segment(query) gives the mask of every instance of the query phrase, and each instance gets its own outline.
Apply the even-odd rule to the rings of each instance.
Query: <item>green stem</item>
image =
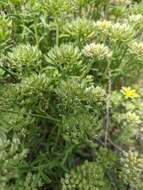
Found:
[[[107,148],[108,136],[109,129],[110,119],[110,106],[112,89],[111,73],[111,72],[110,68],[108,71],[108,91],[106,104],[106,108],[105,121],[105,145]]]
[[[62,161],[61,166],[65,169],[64,165],[67,160],[69,156],[72,152],[75,146],[75,145],[70,146],[68,145],[69,148],[68,149],[65,153],[65,155]]]
[[[59,25],[56,21],[56,46],[59,46]]]
[[[34,30],[35,36],[36,46],[39,47],[39,39],[37,30],[36,21],[34,24]]]
[[[107,66],[105,69],[104,74],[103,72],[103,77],[107,78],[105,77],[107,76],[111,63],[111,61],[108,61]]]

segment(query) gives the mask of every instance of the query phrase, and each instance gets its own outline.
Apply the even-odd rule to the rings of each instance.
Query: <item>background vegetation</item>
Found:
[[[143,92],[137,82],[142,78],[143,68],[143,1],[117,0],[23,0],[2,0],[0,4],[0,190],[143,190],[143,130],[142,126],[143,116],[143,104],[142,100]]]

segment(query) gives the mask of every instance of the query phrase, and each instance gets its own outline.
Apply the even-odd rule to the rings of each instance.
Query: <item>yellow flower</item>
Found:
[[[137,90],[130,88],[132,87],[122,87],[121,92],[125,97],[126,99],[131,98],[131,99],[136,98],[139,96],[136,91]]]

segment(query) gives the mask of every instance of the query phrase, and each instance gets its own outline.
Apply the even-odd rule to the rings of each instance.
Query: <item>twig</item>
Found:
[[[109,137],[108,139],[107,139],[109,143],[122,153],[126,152],[120,147],[114,143],[112,141]]]

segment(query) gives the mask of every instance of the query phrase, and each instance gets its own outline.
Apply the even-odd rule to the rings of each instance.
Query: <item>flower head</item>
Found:
[[[135,55],[142,58],[143,56],[143,43],[141,42],[132,42],[131,44],[130,42],[130,46],[129,44],[131,54]]]
[[[136,91],[135,89],[131,89],[131,87],[122,87],[121,92],[125,97],[127,99],[132,98],[130,99],[137,98],[139,96]]]
[[[102,88],[99,86],[95,87],[93,86],[89,86],[91,87],[87,87],[85,90],[85,91],[89,98],[90,96],[94,97],[95,100],[100,100],[100,101],[104,100],[106,93],[106,91]]]
[[[100,20],[96,22],[95,25],[96,29],[102,31],[106,31],[107,30],[111,27],[112,23],[110,21],[104,20]]]
[[[112,53],[109,49],[108,47],[103,44],[98,44],[92,43],[87,45],[86,45],[83,51],[85,55],[85,56],[90,57],[95,57],[99,60],[110,59],[112,57]]]
[[[131,28],[129,24],[125,23],[124,24],[118,23],[114,23],[116,24],[112,24],[111,30],[111,34],[110,35],[112,36],[110,36],[113,41],[116,40],[123,41],[121,42],[126,42],[130,40],[133,36],[134,33],[132,28]]]
[[[128,19],[130,21],[128,22],[135,23],[141,23],[139,22],[143,21],[143,17],[142,14],[133,14],[131,15],[130,15]]]

